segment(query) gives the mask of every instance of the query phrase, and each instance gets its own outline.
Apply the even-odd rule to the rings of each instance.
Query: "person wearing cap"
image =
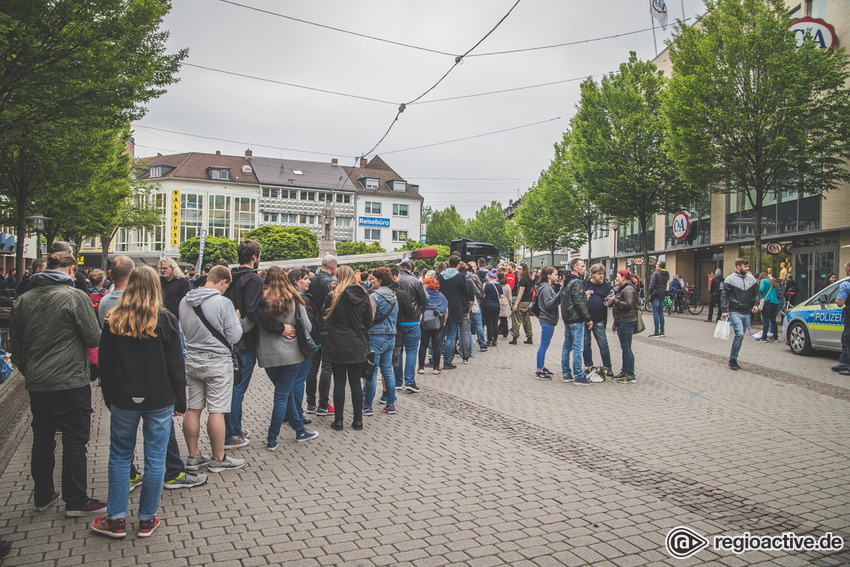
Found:
[[[715,306],[717,307],[717,319],[720,319],[721,315],[721,306],[720,302],[721,298],[721,285],[723,281],[721,269],[717,268],[709,286],[710,292],[710,298],[708,312],[708,316],[705,322],[712,322],[712,318]]]
[[[487,282],[483,287],[483,298],[481,306],[484,324],[487,331],[488,346],[497,347],[498,328],[499,324],[500,300],[504,293],[501,285],[497,282],[498,274],[498,270],[494,267],[486,275]]]

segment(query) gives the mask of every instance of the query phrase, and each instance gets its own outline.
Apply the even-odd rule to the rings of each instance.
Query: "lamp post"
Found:
[[[40,239],[41,235],[45,230],[45,222],[53,219],[42,215],[34,215],[32,216],[26,217],[26,220],[32,221],[37,235],[36,257],[39,258],[42,256],[41,251],[41,246]]]
[[[619,223],[618,219],[611,219],[611,227],[613,231],[614,235],[614,244],[613,265],[612,280],[614,275],[617,271],[617,253],[618,235]]]

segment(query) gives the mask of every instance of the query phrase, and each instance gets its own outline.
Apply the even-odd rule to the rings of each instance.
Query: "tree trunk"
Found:
[[[753,257],[750,262],[754,265],[754,270],[753,272],[756,277],[761,273],[762,256],[761,252],[762,248],[761,244],[762,240],[761,236],[762,232],[762,216],[761,212],[762,206],[759,198],[753,208],[754,218],[754,230]]]
[[[19,202],[17,206],[17,241],[15,251],[15,268],[19,282],[23,276],[25,267],[24,256],[24,241],[26,237],[26,214],[25,207]],[[36,251],[34,257],[38,259],[38,244],[37,242]]]
[[[556,249],[553,245],[550,249],[551,266],[554,266],[554,254]]]
[[[100,235],[101,243],[101,269],[105,272],[107,271],[108,257],[108,251],[113,237],[107,237],[104,235]]]
[[[588,263],[588,267],[589,269],[592,262],[592,246],[591,242],[592,232],[592,225],[591,227],[587,234],[588,253],[588,257],[587,259]]]
[[[649,257],[649,245],[647,229],[648,222],[645,217],[641,216],[639,219],[641,233],[642,251],[642,255],[644,263],[643,266],[643,275],[645,294],[646,292],[648,298],[650,280]]]

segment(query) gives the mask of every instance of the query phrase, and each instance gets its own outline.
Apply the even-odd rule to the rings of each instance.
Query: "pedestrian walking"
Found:
[[[30,290],[15,301],[12,308],[10,324],[10,349],[13,362],[25,378],[25,387],[29,394],[32,420],[31,474],[34,486],[33,498],[36,511],[42,511],[59,502],[60,493],[54,490],[55,442],[57,430],[62,433],[62,489],[66,517],[76,517],[101,511],[107,504],[88,496],[86,446],[90,437],[92,407],[89,364],[85,349],[99,346],[101,332],[90,298],[86,293],[74,287],[75,258],[66,251],[48,255],[47,268],[32,275]]]
[[[757,279],[749,271],[749,260],[742,258],[738,258],[735,263],[735,272],[726,278],[721,289],[722,318],[730,321],[735,334],[732,344],[728,366],[732,370],[738,370],[742,368],[737,361],[745,332],[751,327],[751,316],[758,311],[759,292]]]
[[[638,311],[638,292],[635,279],[628,270],[622,269],[617,272],[615,280],[615,292],[613,296],[607,298],[606,304],[612,308],[614,321],[613,330],[617,333],[622,352],[622,370],[613,378],[620,383],[632,383],[636,382],[635,369],[635,359],[632,349],[632,341],[637,325],[637,318],[641,316]]]
[[[334,420],[331,427],[339,431],[343,429],[343,421],[345,397],[345,385],[347,380],[350,388],[354,419],[351,425],[354,430],[362,430],[363,391],[361,384],[362,365],[366,360],[370,344],[368,330],[372,322],[373,314],[369,295],[358,283],[353,270],[347,266],[339,266],[336,271],[337,283],[332,293],[327,296],[324,318],[330,323],[326,344],[326,360],[331,363],[334,382],[333,399],[335,409]]]
[[[523,327],[526,337],[525,344],[533,344],[533,333],[531,321],[528,309],[532,301],[533,289],[532,279],[527,264],[520,264],[518,274],[517,288],[512,309],[512,340],[508,343],[516,346],[520,333],[520,327]]]
[[[535,292],[539,309],[539,317],[541,328],[541,338],[536,358],[537,368],[535,378],[542,380],[551,380],[553,373],[545,367],[545,356],[549,346],[558,322],[558,310],[559,296],[554,290],[552,286],[558,279],[558,273],[556,268],[549,266],[541,270]]]
[[[584,333],[592,328],[593,324],[587,308],[587,299],[582,278],[586,270],[584,261],[579,258],[573,258],[570,262],[570,273],[565,276],[563,287],[560,293],[561,299],[561,316],[565,324],[565,338],[562,350],[562,373],[564,382],[570,382],[574,381],[576,385],[590,385],[595,381],[585,375],[582,362],[584,346]],[[570,359],[572,355],[572,369],[570,369]]]
[[[653,315],[654,331],[649,337],[664,337],[665,333],[663,308],[670,276],[666,268],[666,262],[662,260],[658,260],[656,267],[656,271],[652,274],[649,287],[649,298],[651,302]]]
[[[779,312],[780,304],[778,297],[778,292],[779,284],[764,271],[759,276],[759,293],[762,299],[760,303],[761,307],[763,327],[762,336],[757,340],[765,342],[777,342],[778,330],[776,318]]]
[[[182,345],[176,317],[164,308],[160,283],[154,270],[145,266],[134,270],[130,275],[124,292],[106,319],[100,343],[100,359],[101,385],[105,403],[110,409],[110,451],[108,471],[109,485],[107,516],[96,518],[90,526],[94,532],[114,538],[126,537],[126,522],[130,484],[130,473],[140,420],[143,428],[145,466],[139,504],[139,537],[149,537],[161,523],[157,512],[165,476],[167,447],[172,429],[173,415],[182,415],[186,410],[186,384]]]

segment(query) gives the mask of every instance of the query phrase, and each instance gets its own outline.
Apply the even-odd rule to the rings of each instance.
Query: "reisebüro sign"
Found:
[[[360,217],[358,222],[359,226],[380,227],[390,227],[390,219],[386,218]]]

